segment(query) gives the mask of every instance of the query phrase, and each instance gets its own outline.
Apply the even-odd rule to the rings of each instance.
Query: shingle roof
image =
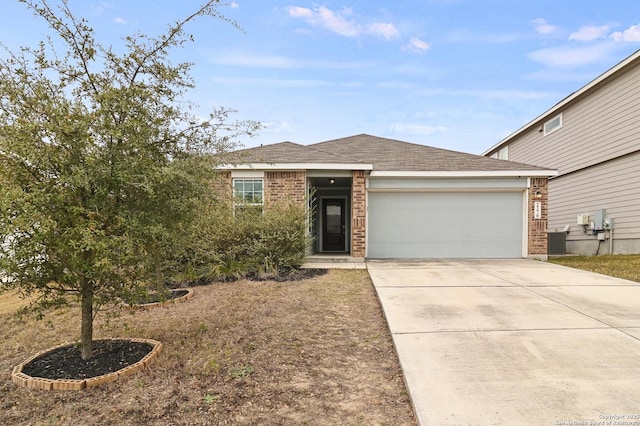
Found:
[[[455,171],[511,171],[516,170],[529,171],[539,171],[544,169],[534,166],[490,158],[483,156],[437,148],[364,134],[307,145],[284,142],[236,151],[238,162],[247,163],[340,163],[373,164],[373,171]]]
[[[233,162],[254,163],[350,163],[359,162],[348,158],[344,158],[338,155],[314,149],[312,146],[307,146],[298,144],[291,142],[283,142],[275,144],[263,145],[257,147],[240,150],[233,153]]]
[[[373,163],[373,170],[380,171],[487,171],[510,170],[541,170],[538,167],[480,156],[472,154],[431,147],[407,142],[361,134],[354,136],[313,144],[313,148],[341,155],[348,155],[357,159],[361,162]]]

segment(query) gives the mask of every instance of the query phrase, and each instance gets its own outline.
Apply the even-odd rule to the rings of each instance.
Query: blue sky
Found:
[[[192,71],[197,86],[187,96],[199,105],[202,116],[219,105],[237,110],[234,118],[261,121],[264,126],[257,137],[240,140],[247,147],[284,141],[306,144],[363,133],[479,154],[640,48],[640,2],[636,0],[406,0],[389,1],[365,0],[314,1],[300,0],[235,0],[220,6],[220,12],[243,27],[241,31],[220,20],[203,18],[188,26],[196,41],[172,53],[174,61],[188,60],[194,63]],[[158,36],[168,24],[196,10],[201,2],[192,0],[68,0],[72,11],[88,20],[96,31],[96,38],[105,45],[118,45],[124,36],[139,32]],[[47,35],[47,26],[16,0],[4,0],[0,22],[0,41],[7,46],[32,45]]]

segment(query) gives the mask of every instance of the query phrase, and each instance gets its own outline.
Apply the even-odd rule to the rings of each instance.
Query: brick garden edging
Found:
[[[97,340],[122,340],[133,342],[145,343],[153,346],[152,350],[139,361],[114,372],[86,379],[49,379],[38,377],[32,377],[22,372],[23,367],[38,357],[61,348],[74,345],[77,343],[65,343],[38,353],[14,368],[12,374],[12,382],[16,385],[32,389],[49,390],[79,390],[91,388],[107,383],[113,382],[130,376],[145,368],[153,362],[162,349],[162,343],[158,341],[150,339],[135,338],[127,339],[101,339]]]
[[[174,289],[174,291],[187,291],[187,294],[176,298],[166,300],[161,302],[157,302],[140,304],[132,304],[134,305],[124,304],[123,306],[130,309],[140,310],[144,310],[168,305],[172,304],[179,303],[186,301],[192,298],[194,294],[193,290],[189,288],[180,288],[178,289]]]

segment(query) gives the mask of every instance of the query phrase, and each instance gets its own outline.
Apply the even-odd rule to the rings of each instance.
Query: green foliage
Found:
[[[213,403],[218,401],[219,399],[219,397],[214,395],[206,394],[203,398],[203,402],[205,402],[207,404],[213,404]]]
[[[292,204],[270,206],[261,214],[250,214],[234,215],[232,208],[228,205],[220,204],[204,211],[195,222],[191,232],[186,239],[189,243],[180,255],[173,259],[168,270],[181,271],[181,274],[171,277],[177,281],[196,281],[200,279],[236,280],[244,277],[273,278],[284,272],[298,268],[302,265],[308,243],[306,228],[307,215],[303,207]]]
[[[0,61],[0,262],[5,287],[19,287],[24,293],[38,296],[33,308],[45,309],[66,301],[68,296],[79,297],[82,308],[82,346],[84,359],[92,356],[92,323],[96,308],[125,296],[140,294],[140,287],[151,281],[162,282],[168,260],[185,246],[184,234],[214,196],[210,183],[216,155],[232,147],[235,136],[250,133],[258,127],[254,122],[228,123],[228,110],[214,110],[207,120],[191,115],[181,96],[193,85],[188,73],[190,65],[185,63],[174,65],[168,59],[169,50],[182,45],[189,38],[183,27],[198,16],[220,17],[215,0],[207,3],[193,15],[170,26],[166,34],[156,38],[141,35],[126,38],[126,52],[120,55],[98,43],[86,21],[73,16],[65,0],[56,13],[45,0],[26,0],[25,4],[47,23],[66,48],[65,53],[55,51],[53,42],[8,53]]]
[[[243,379],[254,373],[254,367],[251,365],[245,365],[247,366],[236,367],[231,369],[230,374],[231,378]]]

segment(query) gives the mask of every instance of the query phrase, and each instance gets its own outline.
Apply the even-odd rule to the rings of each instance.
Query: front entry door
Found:
[[[325,199],[323,205],[322,213],[323,227],[323,251],[338,251],[342,252],[346,251],[345,240],[345,199]]]

